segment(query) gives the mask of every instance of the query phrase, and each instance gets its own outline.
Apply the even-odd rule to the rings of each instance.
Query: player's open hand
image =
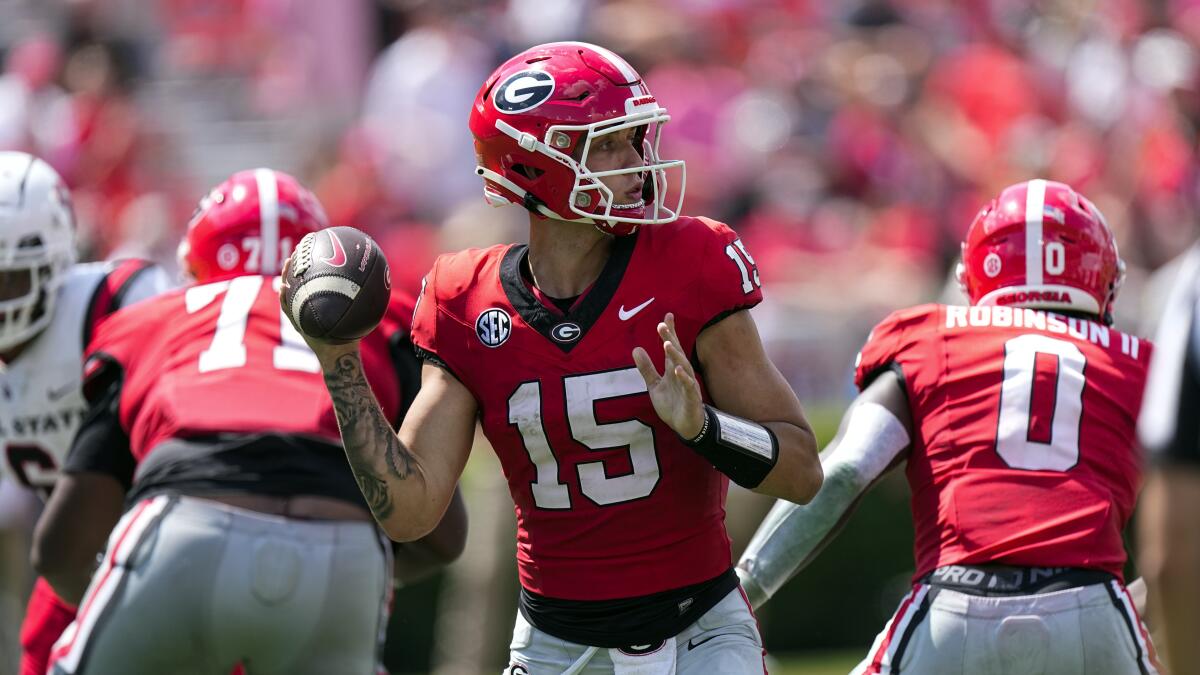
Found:
[[[694,438],[702,429],[705,414],[700,390],[693,367],[683,352],[676,331],[673,313],[667,313],[663,321],[658,324],[658,333],[663,342],[665,368],[661,376],[646,350],[640,347],[633,349],[633,357],[639,371],[645,380],[655,411],[664,422],[685,439]]]

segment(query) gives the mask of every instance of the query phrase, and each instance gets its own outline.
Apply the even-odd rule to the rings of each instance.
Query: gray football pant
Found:
[[[673,672],[682,675],[761,675],[765,673],[763,644],[755,618],[741,591],[738,587],[674,638],[675,666]],[[533,627],[518,612],[510,652],[510,662],[503,675],[559,675],[567,671],[584,675],[594,675],[617,672],[608,649],[598,649],[556,638]]]
[[[91,675],[228,675],[236,663],[244,663],[247,675],[302,674],[374,674],[391,592],[389,555],[373,523],[299,520],[267,515],[197,499],[161,496],[142,501],[125,514],[110,536],[104,558],[81,603],[77,620],[66,630],[52,652],[50,674],[85,673]]]
[[[1156,675],[1158,668],[1150,638],[1122,584],[1114,581],[1037,595],[981,597],[919,584],[908,594],[853,675],[885,675],[901,673],[928,675]]]

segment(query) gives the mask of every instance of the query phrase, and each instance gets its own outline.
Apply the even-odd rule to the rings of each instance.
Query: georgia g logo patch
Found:
[[[553,339],[561,343],[572,343],[579,339],[582,333],[581,329],[577,324],[569,322],[565,322],[556,325],[551,331],[551,335]]]
[[[502,113],[514,114],[528,111],[546,102],[553,94],[555,87],[555,81],[549,73],[536,70],[525,70],[511,75],[495,88],[493,95],[494,106]]]
[[[493,308],[485,311],[478,316],[475,327],[477,335],[483,344],[493,348],[498,347],[506,341],[511,333],[511,318],[503,309]]]

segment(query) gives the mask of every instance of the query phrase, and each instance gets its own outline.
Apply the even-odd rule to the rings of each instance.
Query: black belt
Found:
[[[644,649],[652,650],[654,645],[681,632],[738,587],[737,577],[731,567],[713,579],[693,585],[641,597],[599,601],[577,601],[549,598],[521,588],[520,611],[532,626],[562,640],[585,645],[608,648],[625,648],[628,653],[636,653]]]
[[[1077,568],[1022,567],[995,565],[950,565],[938,568],[922,578],[921,582],[932,586],[974,595],[990,596],[1029,595],[1047,593],[1108,582],[1115,579],[1114,575],[1100,570]]]

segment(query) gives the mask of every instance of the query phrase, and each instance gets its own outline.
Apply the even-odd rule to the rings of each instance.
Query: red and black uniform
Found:
[[[68,473],[106,473],[125,484],[130,509],[110,540],[104,561],[86,595],[72,634],[59,641],[51,661],[66,672],[84,672],[89,658],[112,659],[131,629],[117,617],[147,589],[125,581],[128,555],[151,537],[189,542],[181,549],[159,544],[163,556],[138,571],[142,578],[169,578],[189,563],[181,551],[236,565],[247,565],[245,556],[221,554],[228,537],[247,536],[238,523],[255,522],[200,501],[180,500],[178,496],[247,494],[323,496],[365,506],[343,452],[333,408],[318,361],[280,310],[278,277],[251,275],[178,289],[115,314],[99,326],[86,354],[84,388],[90,407],[65,467]],[[383,326],[362,342],[362,355],[376,396],[389,419],[397,425],[415,390],[419,364],[406,337],[412,302],[395,297]],[[329,564],[328,537],[299,522],[293,530],[286,520],[269,520],[270,527],[311,546],[314,566]],[[388,569],[383,543],[372,526],[355,522],[335,536],[357,541],[357,555],[364,555],[362,527],[368,530],[365,552],[378,555],[380,569]],[[364,606],[367,618],[355,617],[360,624],[386,620],[386,612]],[[210,518],[220,535],[202,527],[191,530],[179,523]],[[183,605],[196,606],[195,593]],[[380,572],[378,581],[383,589],[386,573]],[[253,610],[241,607],[242,617]]]
[[[994,564],[1028,567],[1096,569],[1121,578],[1126,556],[1120,535],[1133,510],[1142,471],[1133,436],[1151,352],[1150,343],[1089,320],[1020,308],[925,305],[894,313],[875,328],[857,363],[856,382],[862,389],[880,372],[893,368],[902,375],[915,429],[906,472],[912,492],[917,580],[942,566]]]
[[[662,369],[662,347],[655,326],[672,311],[683,350],[693,356],[700,331],[734,312],[754,306],[762,300],[754,263],[728,226],[706,219],[682,218],[672,224],[651,226],[613,241],[610,257],[596,282],[577,300],[559,303],[538,293],[529,277],[526,245],[508,245],[441,256],[428,276],[414,318],[413,341],[421,355],[447,369],[469,389],[478,402],[483,430],[501,461],[517,515],[517,553],[524,614],[534,626],[560,638],[584,644],[613,647],[661,640],[682,630],[736,586],[724,522],[728,479],[680,441],[678,435],[657,417],[631,354],[635,347],[645,347]]]
[[[120,313],[101,325],[87,352],[85,390],[93,409],[73,448],[66,470],[109,472],[130,487],[129,503],[163,492],[190,494],[242,492],[272,495],[318,495],[364,504],[344,456],[334,412],[316,358],[282,315],[273,278],[254,275],[176,290]],[[396,299],[383,326],[363,341],[362,356],[372,388],[389,419],[397,426],[417,385],[417,365],[407,341],[408,302]]]

